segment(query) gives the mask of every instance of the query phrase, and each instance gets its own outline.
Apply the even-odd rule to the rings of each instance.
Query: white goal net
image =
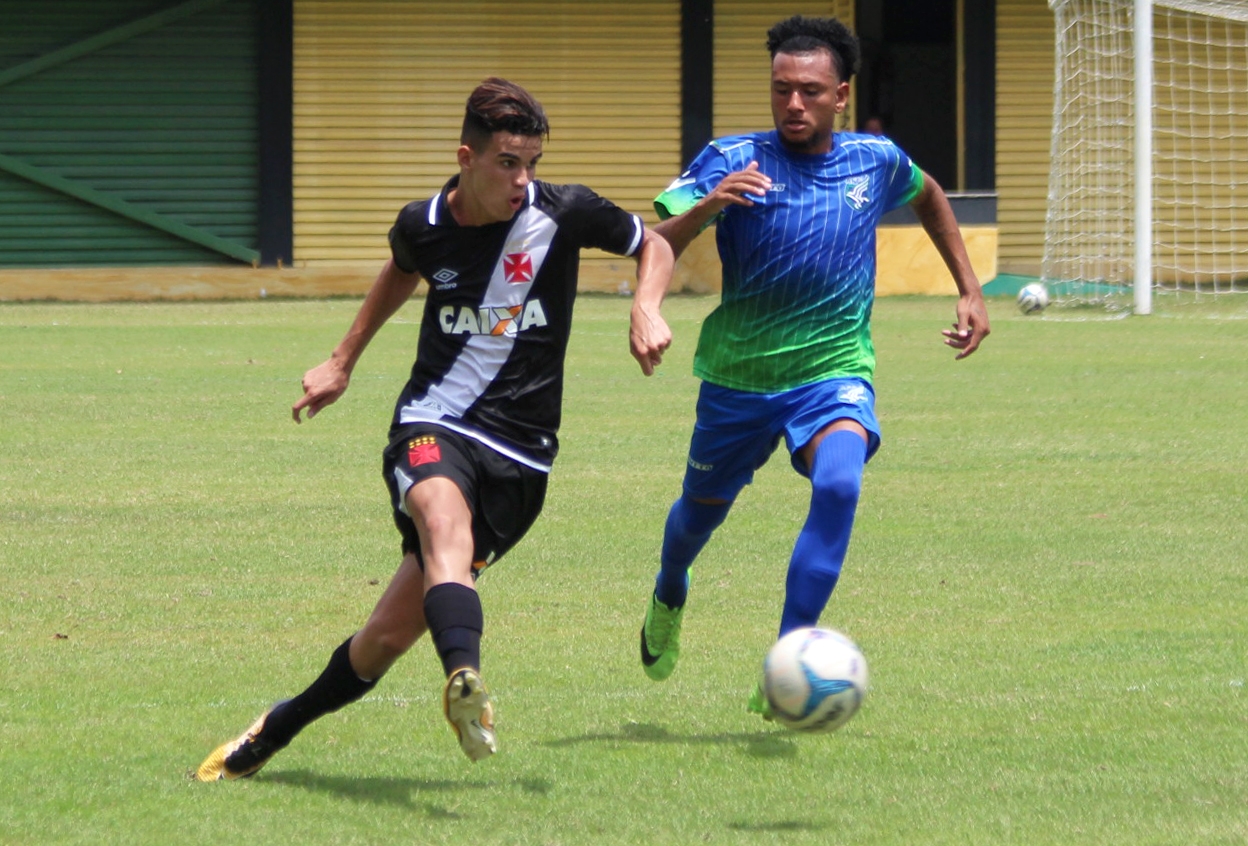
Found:
[[[1248,291],[1248,0],[1158,0],[1152,3],[1152,55],[1151,126],[1151,183],[1151,246],[1143,246],[1152,293],[1182,302]],[[1149,226],[1137,209],[1134,8],[1134,0],[1050,0],[1056,23],[1056,75],[1050,175],[1042,275],[1059,303],[1100,303],[1129,308],[1137,261],[1136,232]]]

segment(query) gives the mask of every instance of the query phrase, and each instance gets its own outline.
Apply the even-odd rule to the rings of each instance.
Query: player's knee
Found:
[[[708,501],[701,501],[682,496],[674,505],[669,516],[669,527],[683,537],[692,538],[706,538],[725,520],[732,505],[731,501],[720,500]]]
[[[833,507],[844,505],[856,504],[860,496],[862,479],[861,474],[848,470],[821,473],[812,478],[812,501],[818,504]]]
[[[436,541],[453,537],[456,532],[460,530],[459,521],[456,516],[439,511],[420,513],[416,522],[424,537],[432,541]]]

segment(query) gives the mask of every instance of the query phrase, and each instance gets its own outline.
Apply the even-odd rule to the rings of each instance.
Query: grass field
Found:
[[[303,370],[321,361],[346,329],[359,301],[122,305],[7,304],[0,316],[0,844],[441,844],[1242,844],[1248,840],[1248,596],[1244,522],[1248,483],[1248,321],[1178,316],[1095,322],[1020,317],[1006,299],[991,302],[995,331],[979,354],[956,364],[938,334],[953,316],[951,300],[891,297],[877,304],[878,391],[885,446],[869,467],[848,565],[823,622],[858,639],[869,659],[873,685],[862,712],[837,734],[805,738],[761,722],[743,707],[780,614],[782,572],[805,510],[805,486],[780,456],[762,471],[698,563],[678,672],[661,686],[642,676],[635,644],[667,508],[678,490],[697,384],[688,371],[698,325],[713,301],[674,297],[666,307],[678,340],[658,376],[645,380],[626,352],[627,299],[583,297],[569,360],[563,443],[544,515],[524,543],[481,580],[487,623],[483,673],[497,699],[500,754],[476,766],[464,759],[440,713],[441,668],[423,642],[364,700],[315,724],[252,781],[196,785],[185,774],[274,700],[300,691],[371,608],[399,557],[378,467],[385,426],[414,350],[420,303],[411,303],[374,341],[342,402],[300,427],[289,420]]]

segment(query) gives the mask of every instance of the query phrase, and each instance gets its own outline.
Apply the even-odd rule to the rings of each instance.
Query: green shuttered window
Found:
[[[256,262],[258,166],[255,10],[251,0],[184,0],[155,5],[149,0],[66,0],[53,4],[10,4],[0,37],[0,267],[252,263]]]

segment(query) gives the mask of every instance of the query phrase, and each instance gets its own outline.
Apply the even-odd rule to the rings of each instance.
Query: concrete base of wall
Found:
[[[941,257],[921,226],[888,226],[877,229],[877,295],[882,296],[906,294],[956,295],[957,289]],[[996,225],[962,225],[960,229],[973,268],[981,284],[987,283],[997,275],[998,231]]]
[[[54,300],[92,302],[123,301],[254,299],[266,297],[294,297],[361,296],[368,291],[383,262],[372,265],[309,265],[293,268],[207,267],[139,267],[28,269],[0,269],[0,301]],[[881,296],[904,294],[951,295],[957,290],[935,249],[920,226],[881,226],[877,232],[877,293]],[[720,289],[720,266],[712,233],[707,233],[697,239],[681,257],[673,282],[672,292],[713,293]],[[635,287],[635,265],[631,260],[598,254],[584,256],[580,277],[581,291],[619,294]],[[997,276],[997,227],[972,225],[961,227],[973,267],[982,283]]]

